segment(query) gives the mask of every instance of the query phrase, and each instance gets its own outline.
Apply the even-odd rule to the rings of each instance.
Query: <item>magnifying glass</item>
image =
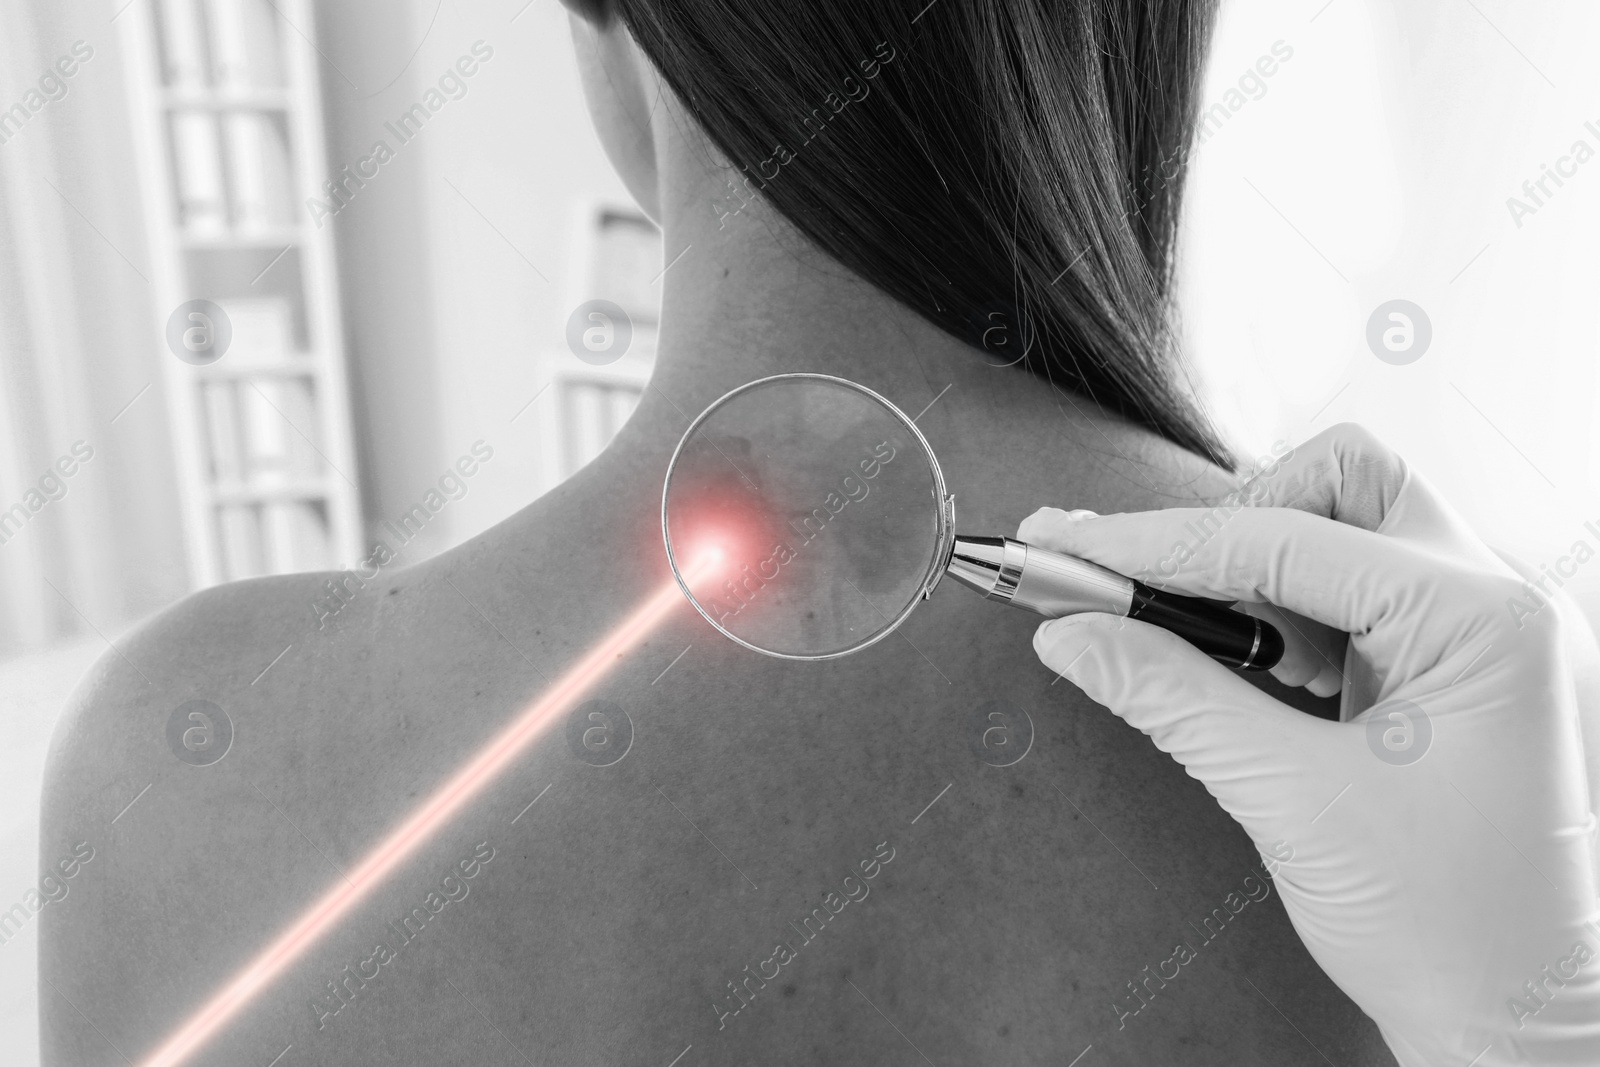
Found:
[[[911,419],[884,397],[858,383],[822,374],[788,373],[752,381],[723,395],[693,421],[672,455],[663,489],[662,526],[669,563],[686,596],[710,623],[736,643],[770,656],[801,660],[833,659],[872,646],[896,630],[946,575],[987,597],[1051,618],[1090,610],[1140,619],[1174,632],[1226,666],[1254,671],[1271,669],[1284,654],[1283,638],[1272,625],[1219,603],[1162,591],[1091,562],[1008,538],[955,534],[954,502],[930,445]]]

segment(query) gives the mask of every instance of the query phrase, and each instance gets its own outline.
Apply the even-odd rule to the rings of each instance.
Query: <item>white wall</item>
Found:
[[[1580,537],[1600,547],[1582,523],[1600,519],[1596,444],[1597,216],[1600,203],[1600,72],[1592,51],[1600,35],[1600,7],[1586,2],[1520,5],[1504,0],[1229,0],[1205,94],[1212,103],[1279,39],[1294,55],[1197,151],[1186,224],[1185,309],[1195,358],[1209,383],[1215,406],[1240,441],[1258,449],[1279,437],[1295,441],[1340,420],[1364,422],[1428,475],[1485,537],[1534,563],[1552,563]],[[1365,323],[1376,306],[1398,297],[1420,304],[1433,323],[1432,347],[1408,366],[1381,362],[1366,345]],[[1597,154],[1518,227],[1505,203],[1582,138]],[[1593,616],[1600,615],[1600,561],[1580,570],[1572,584]]]

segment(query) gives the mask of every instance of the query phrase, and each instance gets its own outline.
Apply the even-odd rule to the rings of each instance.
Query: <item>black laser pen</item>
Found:
[[[1212,601],[1153,589],[1136,580],[1077,557],[1042,549],[1011,538],[956,535],[944,572],[987,597],[1052,618],[1087,611],[1116,614],[1156,625],[1178,635],[1225,666],[1252,671],[1268,670],[1279,662],[1285,649],[1282,635],[1270,624]]]

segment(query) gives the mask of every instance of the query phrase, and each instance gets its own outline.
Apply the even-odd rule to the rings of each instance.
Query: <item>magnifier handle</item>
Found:
[[[1153,589],[1133,580],[1132,604],[1127,616],[1158,626],[1183,638],[1216,660],[1230,667],[1253,671],[1268,670],[1279,662],[1284,652],[1284,642],[1278,630],[1269,623],[1211,601]]]
[[[985,595],[1051,618],[1089,611],[1118,614],[1156,625],[1180,636],[1226,666],[1254,671],[1268,670],[1279,662],[1285,649],[1281,634],[1270,624],[1212,601],[1159,590],[1088,561],[1007,538],[957,535],[946,571],[950,576]]]

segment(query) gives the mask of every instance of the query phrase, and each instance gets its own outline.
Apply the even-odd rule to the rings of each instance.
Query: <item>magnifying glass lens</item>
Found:
[[[903,415],[858,385],[820,376],[779,376],[735,390],[702,415],[686,435],[669,470],[662,514],[669,558],[698,610],[730,638],[770,655],[818,660],[844,654],[881,638],[913,608],[938,561],[940,493],[932,455]]]
[[[864,648],[895,630],[944,572],[986,597],[1053,618],[1082,611],[1129,616],[1170,630],[1229,667],[1271,670],[1285,651],[1281,635],[1268,623],[1221,605],[1153,588],[1096,564],[1003,537],[962,536],[952,531],[953,512],[933,450],[910,418],[878,394],[845,379],[813,374],[783,374],[749,383],[724,395],[691,424],[669,464],[663,500],[663,528],[670,565],[697,609],[729,638],[760,652],[791,659],[828,659]]]

